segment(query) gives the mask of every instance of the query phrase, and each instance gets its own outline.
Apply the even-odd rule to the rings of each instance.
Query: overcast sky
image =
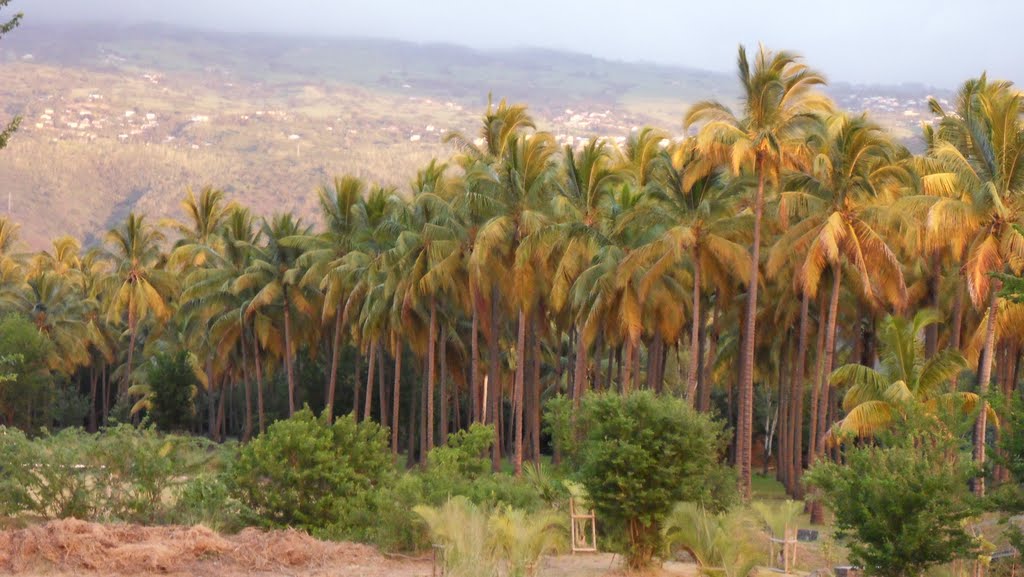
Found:
[[[835,81],[900,83],[920,82],[949,87],[984,70],[997,77],[1024,82],[1024,61],[1017,37],[1024,18],[1024,3],[1019,0],[697,0],[519,0],[515,2],[452,0],[13,0],[10,7],[26,12],[27,20],[115,20],[121,22],[161,22],[227,30],[298,34],[371,36],[416,41],[455,43],[481,49],[535,47],[562,49],[618,60],[640,60],[732,72],[738,43],[797,50]]]

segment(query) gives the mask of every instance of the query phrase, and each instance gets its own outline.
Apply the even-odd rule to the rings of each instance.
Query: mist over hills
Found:
[[[42,248],[56,235],[67,234],[94,240],[134,207],[155,218],[178,215],[178,204],[186,187],[217,186],[262,214],[289,209],[315,219],[315,188],[337,174],[350,173],[405,190],[418,168],[434,157],[448,157],[452,151],[441,139],[450,129],[474,133],[489,94],[528,104],[540,128],[549,130],[565,145],[600,136],[621,142],[635,127],[650,124],[681,136],[681,117],[689,104],[705,98],[732,99],[736,91],[734,75],[660,65],[617,62],[547,49],[483,52],[455,46],[357,38],[336,39],[234,34],[162,26],[28,24],[0,42],[0,119],[23,114],[23,127],[0,156],[0,204],[8,196],[13,218],[23,225],[23,237],[32,248]],[[924,86],[859,86],[840,84],[828,88],[841,107],[869,111],[911,147],[921,121],[928,118],[925,97],[950,95]]]

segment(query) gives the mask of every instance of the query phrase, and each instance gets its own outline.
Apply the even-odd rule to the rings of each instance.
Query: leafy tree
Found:
[[[7,426],[16,425],[28,429],[34,426],[49,426],[48,422],[37,419],[41,412],[45,418],[52,402],[53,382],[47,363],[52,346],[46,336],[40,333],[32,322],[19,315],[9,315],[0,320],[0,358],[8,361],[3,371],[11,373],[0,384],[0,414]]]
[[[265,433],[244,447],[230,472],[233,494],[251,508],[260,521],[271,526],[290,526],[313,530],[335,525],[344,520],[348,503],[366,492],[390,483],[394,473],[388,446],[388,431],[370,420],[356,424],[354,416],[337,419],[331,426],[325,416],[318,419],[307,407],[297,412],[291,418],[273,423]]]
[[[637,568],[647,565],[655,553],[661,550],[661,524],[677,501],[710,501],[712,487],[710,481],[719,468],[718,459],[726,441],[722,425],[692,408],[683,400],[656,396],[647,390],[623,396],[608,394],[591,395],[584,400],[578,424],[580,437],[577,480],[585,487],[599,517],[611,527],[622,527],[626,530],[627,560],[630,567]]]
[[[152,395],[150,416],[157,427],[163,431],[188,430],[195,416],[195,401],[198,383],[188,350],[182,350],[175,353],[162,352],[151,358],[147,369],[146,378]]]
[[[879,444],[850,448],[845,455],[845,464],[829,462],[816,465],[807,475],[808,482],[822,489],[825,503],[835,514],[835,523],[839,537],[849,537],[850,561],[863,567],[869,575],[881,577],[917,577],[930,567],[970,556],[976,549],[975,539],[967,532],[965,521],[979,512],[979,502],[969,491],[968,482],[975,472],[971,462],[958,458],[959,447],[957,438],[930,428],[931,419],[910,415],[893,434],[884,436]]]

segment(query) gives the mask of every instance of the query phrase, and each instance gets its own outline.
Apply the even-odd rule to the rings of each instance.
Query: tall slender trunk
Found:
[[[470,279],[471,331],[471,350],[470,393],[472,422],[482,422],[482,412],[479,367],[479,319],[476,282]]]
[[[392,401],[392,409],[391,448],[394,456],[398,456],[399,415],[400,405],[400,390],[402,359],[402,345],[397,334],[393,330],[392,335],[392,342],[395,360],[394,377]]]
[[[216,404],[215,381],[213,369],[213,360],[212,356],[208,356],[205,364],[206,368],[207,385],[208,433],[211,439],[215,442],[220,442],[216,419]]]
[[[379,422],[382,427],[388,427],[388,416],[386,387],[385,358],[386,349],[383,344],[382,340],[377,340],[377,351],[377,379],[379,414]]]
[[[98,413],[97,409],[98,395],[98,373],[95,364],[90,364],[90,402],[89,423],[88,432],[96,432],[98,428]]]
[[[434,448],[434,425],[435,421],[434,404],[436,381],[436,359],[435,354],[437,343],[437,330],[436,299],[432,296],[430,300],[430,312],[427,361],[428,365],[428,377],[426,397],[425,425],[426,441],[426,450],[428,451]]]
[[[522,475],[523,449],[523,390],[524,386],[526,322],[524,309],[520,306],[518,318],[517,341],[516,353],[517,357],[514,387],[514,397],[513,401],[514,409],[514,473],[517,477]]]
[[[332,344],[332,357],[331,366],[328,383],[328,389],[327,396],[325,400],[325,411],[327,415],[328,423],[332,423],[334,416],[334,406],[336,391],[337,375],[340,356],[340,346],[342,327],[342,306],[337,306],[333,339]]]
[[[751,497],[751,471],[753,416],[753,382],[754,356],[756,340],[756,323],[761,233],[763,210],[765,181],[764,158],[761,153],[756,153],[755,170],[758,176],[758,183],[754,205],[754,218],[748,291],[744,321],[745,325],[739,385],[740,405],[740,412],[737,430],[737,449],[740,472],[739,487],[741,496],[744,501],[749,501]]]
[[[356,421],[359,421],[360,413],[359,407],[361,406],[362,370],[361,372],[362,358],[362,354],[361,350],[357,348],[355,357],[354,368],[354,374],[353,385],[354,389],[353,394],[353,403],[351,412]]]
[[[801,299],[801,308],[797,358],[792,368],[791,382],[789,435],[790,435],[789,471],[787,475],[789,493],[797,498],[802,498],[802,488],[800,484],[803,469],[802,464],[803,445],[802,438],[804,387],[804,381],[809,323],[809,296],[803,291]]]
[[[826,331],[825,358],[821,380],[822,390],[819,397],[820,406],[818,412],[818,420],[816,432],[818,439],[816,446],[818,450],[815,457],[820,457],[824,452],[822,439],[828,427],[828,412],[831,386],[830,377],[834,364],[838,309],[842,274],[841,265],[837,264],[833,266],[833,284],[830,301],[828,327]]]
[[[533,341],[533,372],[531,388],[531,413],[530,424],[531,456],[535,465],[539,465],[540,457],[540,428],[542,407],[541,406],[541,366],[542,358],[540,328],[540,311],[534,313],[532,337]]]
[[[631,387],[632,378],[633,362],[634,355],[633,352],[635,346],[634,339],[628,335],[626,337],[624,360],[619,362],[622,363],[621,380],[620,387],[622,394],[628,393]]]
[[[573,392],[573,405],[574,413],[578,411],[583,392],[586,386],[586,372],[587,356],[584,343],[583,330],[576,330],[576,351]]]
[[[817,333],[815,379],[811,392],[808,434],[808,463],[811,462],[816,452],[817,440],[815,433],[818,411],[818,403],[825,357],[824,351],[827,320],[827,311],[824,293],[822,293],[819,305],[819,320]]]
[[[929,307],[939,311],[941,271],[941,258],[939,253],[935,252],[930,256],[929,275]],[[938,323],[935,323],[925,328],[925,355],[928,360],[936,354],[938,346]]]
[[[105,426],[108,422],[110,404],[110,382],[107,363],[103,361],[102,368],[102,377],[101,381],[102,385],[102,422]]]
[[[812,464],[824,454],[824,431],[826,430],[829,410],[829,399],[830,377],[834,355],[838,308],[842,271],[839,263],[833,265],[833,284],[829,307],[824,356],[820,381],[819,406],[817,412],[817,426],[812,420],[811,427],[811,434],[817,439],[815,443],[816,451],[812,452],[811,460]],[[810,509],[810,523],[820,525],[823,521],[823,508],[820,499],[813,499]]]
[[[949,348],[953,350],[959,350],[961,341],[961,337],[964,307],[964,298],[965,284],[962,277],[958,277],[957,281],[953,307],[953,315],[949,345]],[[951,380],[951,390],[956,392],[958,384],[958,376],[954,375]]]
[[[244,387],[245,415],[242,436],[242,442],[246,442],[251,438],[253,429],[252,397],[251,388],[251,382],[249,368],[247,347],[245,337],[244,324],[240,336],[240,345],[242,353],[242,363]]]
[[[365,392],[365,402],[362,415],[362,420],[366,421],[371,419],[372,403],[373,397],[375,373],[377,362],[376,363],[378,349],[376,339],[372,339],[369,344],[369,348],[368,371]],[[358,412],[358,405],[354,411]]]
[[[131,386],[131,376],[133,364],[134,352],[136,346],[137,334],[137,319],[131,306],[129,305],[128,323],[129,333],[129,344],[126,367],[122,381],[121,388],[118,395],[121,400],[127,399],[128,391]]]
[[[974,446],[973,455],[974,459],[979,466],[983,466],[986,459],[987,404],[986,396],[988,393],[994,357],[995,337],[995,329],[998,300],[998,294],[1002,284],[998,279],[994,279],[990,287],[990,291],[983,360],[979,371],[978,388],[978,393],[981,398],[981,407],[974,428]],[[985,492],[985,479],[983,475],[974,480],[974,490],[977,495],[984,496]]]
[[[260,434],[265,433],[265,413],[262,372],[258,339],[254,335],[253,344],[254,366],[256,374],[257,390],[257,407],[259,430]]]
[[[291,327],[290,300],[288,294],[288,286],[286,285],[283,290],[284,299],[284,331],[285,343],[284,358],[287,377],[289,409],[289,418],[295,413],[295,384],[292,354]]]
[[[439,398],[440,406],[440,416],[439,420],[440,430],[440,434],[439,445],[445,445],[449,432],[449,393],[447,385],[448,378],[447,361],[447,337],[445,329],[442,328],[440,332],[440,344],[439,348],[440,362]]]
[[[218,404],[216,422],[215,424],[217,432],[217,440],[220,441],[224,440],[225,436],[225,406],[229,384],[229,377],[226,373],[220,386],[221,392]]]
[[[704,412],[710,410],[711,404],[711,397],[712,387],[711,374],[717,361],[719,339],[720,335],[719,330],[719,324],[720,308],[717,296],[714,304],[711,325],[711,331],[706,358],[703,352],[701,357],[702,367],[699,377],[703,381],[699,388],[701,389],[700,410]],[[704,339],[702,335],[701,344],[703,345]]]
[[[632,353],[633,353],[633,357],[630,363],[633,371],[632,375],[633,379],[631,390],[639,390],[641,378],[641,364],[640,359],[641,355],[642,341],[638,339],[635,344]],[[650,349],[648,349],[649,355],[650,353]]]
[[[690,364],[687,382],[687,398],[693,407],[698,407],[697,393],[698,377],[700,367],[701,335],[701,328],[700,323],[703,318],[701,312],[701,282],[700,249],[696,246],[693,251],[693,263],[694,275],[693,279],[692,318],[690,350]]]
[[[494,441],[492,447],[492,472],[500,472],[501,462],[501,431],[499,423],[499,413],[501,401],[500,353],[498,340],[499,334],[498,298],[499,294],[497,286],[492,286],[491,292],[490,325],[488,333],[489,365],[487,383],[487,394],[490,407],[487,417],[487,422],[494,425]]]
[[[659,371],[661,362],[660,360],[663,353],[664,343],[660,331],[655,330],[651,346],[648,352],[647,375],[647,388],[658,393],[661,392],[661,380],[659,375]]]
[[[792,445],[791,428],[790,424],[793,387],[791,382],[786,382],[786,376],[792,378],[792,374],[786,375],[785,367],[791,370],[795,362],[793,330],[787,330],[785,334],[785,353],[781,364],[780,362],[778,380],[780,401],[776,423],[777,436],[778,442],[776,452],[776,475],[778,480],[783,483],[783,487],[789,487],[789,469],[788,465],[791,460],[790,452]]]

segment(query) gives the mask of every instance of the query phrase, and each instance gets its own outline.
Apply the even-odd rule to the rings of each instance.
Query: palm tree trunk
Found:
[[[949,345],[949,348],[953,350],[959,350],[961,341],[961,336],[963,319],[965,282],[961,276],[957,281],[956,293],[953,306],[953,315]],[[951,391],[956,391],[958,384],[958,376],[954,375],[951,380]]]
[[[706,358],[706,361],[702,355],[703,364],[701,373],[699,377],[703,382],[700,387],[701,393],[700,406],[700,410],[704,412],[710,410],[712,385],[711,380],[711,374],[717,361],[719,340],[720,336],[719,325],[720,306],[717,297],[713,310],[711,325],[711,331]]]
[[[479,317],[477,301],[477,293],[476,284],[471,278],[470,283],[471,329],[471,353],[470,390],[472,422],[481,422],[481,416],[482,412],[479,373]]]
[[[687,382],[687,399],[694,408],[698,407],[697,396],[698,375],[700,362],[701,340],[701,328],[700,324],[702,319],[701,309],[701,272],[699,248],[695,248],[693,254],[693,263],[694,275],[693,279],[692,318],[690,350],[690,364]]]
[[[979,373],[978,386],[978,393],[981,398],[981,407],[974,428],[974,444],[973,457],[979,467],[984,465],[986,458],[987,403],[986,398],[989,388],[994,357],[995,337],[995,329],[998,300],[998,293],[1001,288],[1001,281],[994,279],[990,288],[990,296],[983,358]],[[985,480],[983,475],[974,480],[974,490],[977,495],[984,496],[985,492]]]
[[[826,331],[825,359],[821,381],[822,390],[819,397],[820,406],[818,412],[818,421],[816,431],[818,439],[816,446],[818,450],[815,456],[819,457],[825,452],[822,440],[828,426],[828,413],[830,393],[830,376],[833,368],[837,327],[837,321],[842,272],[841,265],[837,264],[833,266],[833,285],[831,294],[828,318],[828,327]]]
[[[288,287],[284,286],[284,331],[285,343],[284,358],[286,370],[288,390],[289,412],[289,418],[295,413],[295,383],[292,359],[291,328],[290,301],[288,297]]]
[[[499,423],[499,413],[501,405],[501,396],[502,392],[500,372],[500,353],[498,340],[499,332],[499,317],[498,313],[499,301],[499,294],[497,286],[492,286],[491,293],[490,327],[488,332],[489,366],[487,384],[487,392],[490,409],[487,418],[487,422],[494,425],[494,442],[492,446],[492,472],[500,472],[501,462],[501,431]]]
[[[739,385],[740,411],[737,432],[737,451],[740,468],[739,487],[742,500],[750,502],[751,494],[751,467],[753,420],[753,375],[756,338],[756,319],[758,290],[761,230],[763,211],[765,181],[764,156],[758,152],[755,162],[755,170],[758,176],[758,184],[754,204],[754,218],[748,291],[744,321],[745,325]]]
[[[325,410],[329,424],[333,422],[334,414],[334,404],[336,392],[337,374],[340,357],[340,346],[342,322],[342,307],[338,306],[336,311],[334,332],[332,346],[332,359],[329,377],[327,397],[325,401]]]
[[[391,447],[393,456],[398,456],[399,415],[400,405],[400,390],[402,359],[402,346],[397,334],[394,330],[392,333],[392,339],[395,361],[393,390],[392,401],[392,410]]]
[[[442,328],[440,335],[440,375],[439,388],[440,416],[439,420],[440,434],[439,445],[445,444],[449,434],[449,406],[447,380],[448,382],[447,365],[447,339],[446,330]]]
[[[251,382],[250,378],[247,347],[245,342],[244,325],[240,335],[240,343],[242,354],[242,363],[244,387],[245,412],[242,438],[242,442],[246,442],[252,437],[253,424]]]
[[[531,387],[531,415],[530,422],[531,456],[535,465],[539,465],[540,457],[540,428],[542,408],[541,403],[541,368],[542,358],[540,328],[540,311],[534,313],[532,334],[533,344],[533,373]]]
[[[819,320],[817,334],[815,381],[811,391],[810,409],[808,433],[808,462],[811,462],[816,451],[817,443],[815,432],[817,420],[819,395],[821,388],[821,378],[823,371],[825,352],[824,354],[827,317],[827,311],[825,303],[824,293],[822,293],[819,305]]]
[[[626,339],[625,348],[624,359],[619,361],[622,363],[620,390],[622,394],[628,393],[630,389],[632,380],[634,340],[631,336],[627,335]]]
[[[361,377],[362,354],[361,349],[357,348],[355,356],[354,369],[354,376],[353,385],[354,389],[353,396],[353,403],[351,412],[356,421],[359,422],[361,401],[362,375]]]
[[[98,386],[98,373],[95,364],[90,364],[90,402],[89,423],[88,432],[96,432],[98,428],[97,406],[98,396],[97,390]]]
[[[265,433],[265,413],[262,376],[262,372],[258,339],[254,336],[253,343],[254,365],[256,374],[257,388],[257,407],[259,430],[260,434]]]
[[[804,387],[804,379],[809,323],[809,296],[803,291],[801,299],[801,308],[797,358],[792,368],[789,421],[790,433],[789,471],[787,475],[788,485],[788,492],[796,498],[802,498],[802,488],[799,483],[802,475],[802,430]]]
[[[119,398],[123,400],[127,398],[128,390],[131,385],[131,375],[133,364],[133,359],[137,336],[137,320],[130,304],[129,306],[128,322],[129,332],[129,346],[128,350],[126,368],[122,382],[122,389],[119,393]]]
[[[514,413],[514,474],[518,477],[522,475],[523,448],[523,391],[524,385],[526,324],[525,313],[520,306],[518,318],[517,343],[517,357],[513,397]]]
[[[362,420],[366,421],[371,419],[373,392],[377,352],[377,344],[376,340],[371,340],[369,347],[368,372],[365,393],[365,402]],[[358,412],[358,407],[355,408],[356,412]]]
[[[631,390],[639,390],[641,378],[641,364],[640,359],[641,355],[642,341],[638,339],[633,349],[633,358],[630,364],[633,372],[633,380]],[[648,353],[650,354],[650,349],[648,349]]]
[[[385,354],[386,350],[381,340],[377,340],[377,345],[377,366],[379,417],[379,422],[382,427],[388,427],[387,397],[386,393]]]
[[[435,421],[434,408],[434,403],[436,380],[436,357],[435,359],[437,325],[436,314],[436,299],[431,296],[430,303],[430,313],[428,341],[428,378],[426,398],[425,426],[426,438],[426,450],[428,451],[434,448],[434,425]]]
[[[811,433],[817,439],[815,443],[816,451],[812,453],[812,465],[824,452],[824,432],[827,426],[827,417],[829,410],[829,397],[830,377],[834,355],[838,308],[842,273],[840,264],[833,264],[833,284],[828,313],[828,321],[825,336],[826,340],[820,380],[821,391],[819,395],[819,406],[817,412],[817,425],[811,422]],[[810,520],[811,524],[821,524],[823,520],[823,507],[819,498],[811,501]]]
[[[587,357],[584,343],[583,330],[576,330],[576,351],[573,392],[573,409],[574,413],[579,410],[580,402],[582,397],[583,391],[586,386],[586,371]]]
[[[929,304],[932,309],[939,310],[941,272],[940,269],[941,262],[939,253],[935,252],[930,256],[929,277]],[[928,360],[936,354],[938,346],[938,323],[934,323],[925,329],[925,355]]]

